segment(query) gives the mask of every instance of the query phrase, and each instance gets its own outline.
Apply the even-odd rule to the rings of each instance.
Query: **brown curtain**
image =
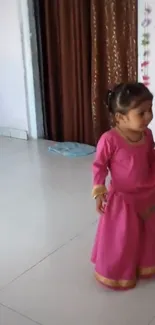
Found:
[[[92,111],[95,139],[97,140],[101,134],[109,128],[109,120],[108,111],[104,100],[107,89],[117,83],[131,81],[136,81],[137,77],[137,0],[91,0],[91,20],[92,42]]]
[[[93,143],[93,128],[91,108],[91,40],[90,17],[90,0],[45,0],[41,2],[41,12],[42,35],[44,51],[43,55],[44,69],[45,91],[48,136],[50,139],[62,141],[69,140],[89,143]]]
[[[62,141],[78,141],[92,144],[97,140],[101,133],[109,129],[108,112],[104,100],[106,92],[109,86],[115,83],[122,81],[135,80],[137,75],[137,13],[136,0],[40,0],[40,18],[42,45],[43,86],[44,90],[45,110],[48,138],[53,140]]]

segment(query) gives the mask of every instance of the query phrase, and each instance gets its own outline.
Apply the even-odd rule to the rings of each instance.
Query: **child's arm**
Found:
[[[150,168],[152,168],[152,164],[154,164],[155,158],[155,146],[152,132],[148,127],[146,131],[147,133],[146,132],[147,137],[146,140],[148,141],[148,145],[149,149],[148,154],[148,161]]]
[[[93,198],[95,198],[99,196],[103,196],[106,194],[107,190],[105,186],[105,183],[106,177],[108,173],[108,169],[111,156],[111,147],[110,142],[107,136],[107,134],[104,134],[100,139],[98,143],[97,148],[95,159],[93,165],[93,187],[92,194]]]
[[[151,150],[153,148],[154,149],[155,148],[155,144],[152,132],[148,127],[147,132],[149,139],[151,147]]]

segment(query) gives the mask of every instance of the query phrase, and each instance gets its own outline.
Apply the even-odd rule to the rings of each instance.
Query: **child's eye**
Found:
[[[144,112],[140,112],[139,114],[142,118],[144,116]]]

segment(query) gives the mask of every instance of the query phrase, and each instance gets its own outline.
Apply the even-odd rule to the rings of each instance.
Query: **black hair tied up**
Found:
[[[109,111],[109,113],[113,115],[114,117],[117,112],[118,112],[122,114],[126,114],[131,109],[133,109],[137,107],[143,102],[147,100],[153,100],[153,96],[149,89],[142,83],[134,82],[132,83],[121,83],[115,86],[112,90],[110,88],[107,92],[106,99],[106,103],[108,107]]]

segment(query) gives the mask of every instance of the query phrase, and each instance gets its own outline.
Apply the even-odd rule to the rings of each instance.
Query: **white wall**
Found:
[[[26,97],[24,79],[24,72],[22,54],[21,40],[19,20],[17,0],[0,0],[0,126],[8,128],[14,128],[28,131],[28,121],[27,116]]]
[[[148,70],[148,74],[150,77],[150,84],[149,88],[153,93],[154,97],[155,95],[155,36],[155,0],[151,0],[147,1],[143,0],[138,0],[138,47],[139,67],[138,72],[140,81],[143,81],[142,77],[143,73],[141,70],[141,64],[144,60],[143,54],[144,52],[144,48],[142,45],[142,39],[144,32],[144,28],[142,27],[142,23],[144,19],[144,15],[145,5],[147,4],[151,7],[152,11],[149,15],[150,20],[151,18],[151,22],[149,25],[147,29],[147,31],[150,35],[150,44],[148,45],[148,49],[150,52],[150,54],[148,58],[149,62]],[[155,102],[154,100],[153,108],[154,114],[154,118],[150,126],[153,132],[154,137],[155,139]]]
[[[0,130],[2,134],[8,134],[8,130],[15,129],[28,132],[29,135],[35,138],[37,137],[36,127],[35,104],[33,89],[33,80],[32,69],[31,54],[30,41],[29,28],[28,15],[27,0],[0,0]],[[20,132],[21,137],[25,133]],[[13,132],[16,136],[18,132]]]

